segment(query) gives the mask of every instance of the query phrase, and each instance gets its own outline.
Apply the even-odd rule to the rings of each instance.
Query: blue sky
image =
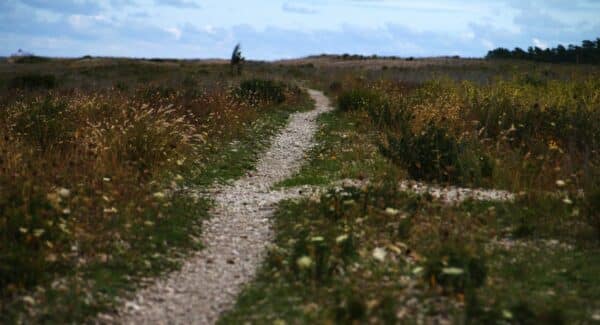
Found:
[[[415,56],[457,55],[475,57],[484,55],[490,49],[501,46],[505,47],[552,46],[559,44],[579,43],[582,39],[594,39],[600,36],[600,0],[411,0],[234,0],[0,0],[0,55],[10,55],[20,48],[38,55],[61,56],[101,55],[106,56],[199,58],[227,58],[235,44],[240,41],[246,58],[271,60],[325,53],[344,53]]]

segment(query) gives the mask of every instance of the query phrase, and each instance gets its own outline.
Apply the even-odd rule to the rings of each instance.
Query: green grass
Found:
[[[46,284],[39,285],[34,291],[26,295],[20,300],[15,300],[3,307],[3,313],[0,319],[3,323],[29,323],[33,322],[54,323],[79,323],[100,312],[107,312],[117,302],[116,298],[138,287],[139,283],[145,278],[155,276],[178,267],[180,262],[176,257],[181,256],[192,250],[200,249],[202,244],[194,237],[199,235],[202,221],[207,218],[208,202],[203,200],[194,201],[183,195],[176,195],[162,205],[149,207],[145,213],[148,220],[158,220],[136,231],[134,236],[130,238],[113,239],[121,243],[113,253],[90,261],[82,261],[84,264]],[[160,214],[169,216],[168,221],[161,222]]]
[[[563,237],[559,240],[533,234],[520,240],[511,237],[504,215],[498,210],[535,209],[523,202],[512,203],[468,202],[457,207],[444,206],[426,197],[397,192],[383,183],[369,189],[346,189],[325,194],[320,199],[282,203],[275,217],[276,245],[272,249],[256,280],[244,290],[234,309],[223,317],[221,324],[249,323],[260,324],[282,320],[290,324],[313,323],[346,323],[350,322],[403,323],[431,322],[441,318],[457,323],[589,323],[599,310],[600,281],[596,275],[600,272],[600,248],[592,241]],[[302,256],[309,257],[312,264],[302,269],[298,263]],[[386,253],[384,260],[378,260],[374,253],[376,248],[384,249]],[[511,245],[508,249],[498,242],[502,239]],[[386,211],[390,206],[398,211]]]
[[[495,249],[491,254],[489,266],[489,283],[484,290],[479,291],[480,299],[497,309],[506,310],[514,307],[519,303],[527,306],[540,316],[547,316],[553,313],[562,313],[562,319],[569,323],[588,322],[593,314],[599,312],[600,282],[597,276],[600,272],[600,252],[599,248],[591,249],[584,249],[545,242],[530,241],[509,250],[501,248]]]
[[[383,157],[372,143],[373,133],[371,129],[363,123],[365,117],[362,113],[345,114],[336,110],[321,115],[318,120],[320,128],[316,136],[316,146],[308,153],[308,163],[302,167],[299,173],[277,185],[287,187],[303,185],[327,185],[334,181],[347,178],[356,179],[362,179],[379,175],[395,167]]]

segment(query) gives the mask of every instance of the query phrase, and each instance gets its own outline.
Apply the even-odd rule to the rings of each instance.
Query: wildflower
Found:
[[[348,235],[346,234],[345,234],[338,236],[336,239],[336,243],[338,243],[338,244],[343,242],[347,240],[348,239]]]
[[[58,195],[63,198],[65,198],[69,197],[71,193],[70,190],[69,190],[65,188],[59,188],[57,191]]]
[[[24,302],[29,305],[34,305],[36,303],[34,299],[30,296],[25,296],[22,298],[23,302]]]
[[[446,267],[448,268],[443,268],[442,271],[443,274],[452,275],[459,275],[464,273],[464,270],[460,268],[452,267]]]
[[[109,214],[113,213],[117,213],[118,212],[117,208],[113,207],[109,208],[106,208],[102,211],[105,213]]]
[[[378,247],[374,249],[372,254],[373,258],[381,262],[385,261],[385,260],[387,253],[384,248]]]
[[[397,209],[393,209],[395,208],[388,207],[387,209],[386,207],[385,213],[390,216],[394,216],[398,214],[399,212],[399,210]]]
[[[56,193],[48,193],[46,196],[46,198],[52,206],[56,209],[58,209],[60,204],[62,201],[61,197]]]
[[[303,256],[299,258],[298,258],[296,262],[298,266],[300,269],[304,269],[309,268],[312,264],[312,259],[308,256]]]
[[[56,261],[57,259],[57,258],[56,254],[51,253],[45,257],[45,261],[48,262],[52,263]]]

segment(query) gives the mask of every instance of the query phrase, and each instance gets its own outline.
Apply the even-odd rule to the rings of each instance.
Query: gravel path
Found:
[[[309,112],[302,112],[293,114],[288,125],[274,140],[270,148],[257,163],[256,169],[230,185],[217,186],[210,191],[216,204],[211,214],[213,217],[205,222],[203,228],[203,241],[206,247],[184,263],[181,269],[158,281],[150,287],[140,290],[132,301],[126,302],[119,313],[121,317],[117,322],[127,324],[214,324],[222,312],[233,306],[236,297],[244,285],[252,279],[266,252],[266,248],[273,236],[270,218],[274,211],[275,204],[281,200],[301,195],[300,191],[271,191],[272,185],[289,177],[299,170],[306,152],[314,143],[314,135],[318,128],[316,121],[318,115],[332,109],[327,98],[321,92],[309,90],[310,96],[316,101],[316,108]]]

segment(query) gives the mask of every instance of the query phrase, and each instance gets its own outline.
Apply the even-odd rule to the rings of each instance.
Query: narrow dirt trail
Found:
[[[291,116],[288,126],[274,138],[270,148],[257,163],[255,171],[229,185],[216,186],[211,192],[216,205],[211,213],[213,217],[205,222],[203,228],[203,240],[205,248],[186,261],[180,270],[173,273],[144,289],[140,290],[132,301],[126,302],[120,312],[120,318],[116,322],[127,324],[210,324],[215,323],[222,312],[232,306],[243,285],[251,280],[265,255],[267,246],[273,237],[271,219],[276,203],[283,199],[299,195],[289,191],[272,191],[271,186],[291,176],[298,171],[304,161],[305,154],[314,143],[314,135],[318,129],[316,119],[322,113],[332,110],[327,97],[321,92],[308,90],[315,103],[315,109],[311,111],[296,113]]]

